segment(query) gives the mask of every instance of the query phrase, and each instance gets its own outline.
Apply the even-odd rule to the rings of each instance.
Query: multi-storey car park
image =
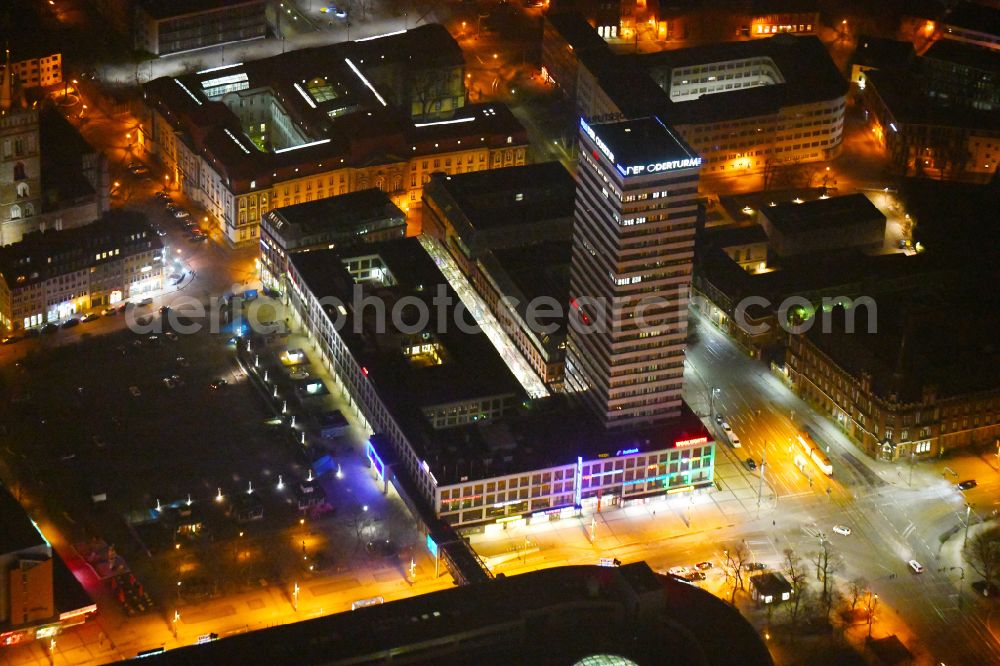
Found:
[[[270,209],[375,187],[387,193],[403,211],[420,204],[421,189],[432,172],[461,173],[526,163],[527,133],[504,104],[466,104],[464,59],[459,46],[442,26],[433,24],[385,37],[298,50],[266,59],[211,68],[188,76],[159,78],[147,84],[143,92],[151,113],[143,128],[151,134],[151,146],[167,169],[166,184],[178,187],[207,210],[231,244],[257,243],[260,219]]]
[[[841,150],[847,83],[817,37],[787,34],[741,42],[722,43],[632,56],[616,56],[603,41],[590,38],[593,32],[578,14],[546,16],[547,27],[543,36],[543,65],[554,81],[574,99],[578,114],[591,120],[656,116],[666,119],[703,160],[702,174],[735,175],[764,171],[771,166],[833,159]]]
[[[414,238],[359,245],[352,248],[290,254],[288,281],[290,306],[311,336],[360,420],[373,435],[365,449],[375,475],[384,484],[392,483],[419,515],[432,515],[456,527],[544,520],[577,514],[583,508],[645,499],[711,485],[714,471],[714,443],[697,418],[684,407],[671,422],[608,432],[585,406],[567,401],[565,395],[530,401],[486,335],[457,326],[456,317],[473,322],[434,262]],[[417,316],[417,303],[427,307],[428,319]],[[398,312],[402,321],[392,321],[392,312]]]

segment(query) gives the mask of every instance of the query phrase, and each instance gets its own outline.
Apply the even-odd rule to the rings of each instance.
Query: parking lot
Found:
[[[162,607],[207,603],[207,599],[265,585],[301,581],[373,566],[388,568],[403,586],[417,534],[399,502],[387,501],[373,480],[361,453],[360,432],[327,441],[311,430],[307,416],[331,412],[338,404],[331,380],[303,354],[301,362],[286,367],[280,359],[284,350],[309,344],[299,336],[272,336],[269,343],[255,342],[254,361],[291,401],[282,415],[285,402],[251,381],[237,360],[236,342],[225,328],[220,333],[200,332],[191,334],[118,332],[32,353],[0,372],[0,445],[5,446],[15,477],[44,502],[68,541],[79,544],[98,538],[114,545]],[[303,433],[316,450],[329,454],[325,468],[310,472],[311,458],[303,454]],[[140,318],[160,321],[160,313],[149,307]],[[299,412],[294,429],[290,427],[293,410]],[[326,502],[308,501],[312,491]]]

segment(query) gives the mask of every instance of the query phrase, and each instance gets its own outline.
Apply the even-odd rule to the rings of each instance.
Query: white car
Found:
[[[725,421],[724,420],[721,424],[722,430],[727,433],[731,432],[731,426]]]
[[[668,569],[668,574],[679,577],[683,577],[691,572],[689,568],[682,566],[675,566]]]
[[[919,574],[923,573],[924,568],[919,562],[914,559],[908,561],[909,566],[913,571],[914,573]]]
[[[835,525],[831,530],[835,533],[844,536],[848,536],[851,534],[851,530],[849,527],[841,525]]]
[[[741,441],[738,436],[730,432],[730,438],[731,444],[733,448],[741,448]]]
[[[173,217],[179,219],[187,218],[191,215],[185,210],[179,208],[173,212]]]

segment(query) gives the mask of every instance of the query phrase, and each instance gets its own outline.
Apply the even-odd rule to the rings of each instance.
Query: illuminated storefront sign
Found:
[[[675,442],[675,448],[682,448],[701,445],[708,442],[708,437],[701,437],[685,440],[680,440]]]
[[[623,175],[628,176],[661,172],[684,168],[692,168],[701,166],[702,162],[702,157],[679,159],[644,165],[637,165],[625,167],[616,166]]]
[[[628,448],[629,449],[618,450],[615,455],[617,456],[637,454],[640,451],[638,447]]]
[[[438,557],[438,546],[429,533],[426,538],[426,545],[429,551],[435,558]]]
[[[613,164],[615,160],[614,155],[610,149],[596,134],[583,118],[580,119],[580,125],[583,130],[591,140]]]

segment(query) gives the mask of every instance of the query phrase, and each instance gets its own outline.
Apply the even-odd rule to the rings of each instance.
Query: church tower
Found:
[[[0,246],[20,241],[24,234],[36,230],[41,209],[40,135],[38,110],[26,108],[17,76],[12,70],[10,52],[7,48],[5,65],[0,83]]]

